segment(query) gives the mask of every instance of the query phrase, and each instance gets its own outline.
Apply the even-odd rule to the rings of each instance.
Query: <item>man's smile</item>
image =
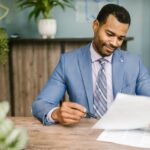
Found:
[[[114,52],[115,48],[112,47],[108,45],[105,45],[104,48],[105,48],[107,52],[111,53]]]

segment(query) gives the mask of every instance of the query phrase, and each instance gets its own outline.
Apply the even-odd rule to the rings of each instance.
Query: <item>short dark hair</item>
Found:
[[[116,4],[108,4],[103,7],[102,8],[99,13],[96,19],[98,20],[100,24],[102,24],[106,23],[106,21],[109,15],[112,15],[116,17],[118,21],[122,23],[129,24],[130,27],[131,20],[129,12],[123,7]]]

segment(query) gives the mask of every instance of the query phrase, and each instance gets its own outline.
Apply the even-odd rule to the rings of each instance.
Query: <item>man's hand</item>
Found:
[[[58,122],[63,125],[71,125],[79,123],[81,119],[85,116],[86,108],[81,105],[76,103],[70,102],[63,102],[61,106],[53,112],[51,118],[52,116],[52,119],[56,121],[57,122]]]

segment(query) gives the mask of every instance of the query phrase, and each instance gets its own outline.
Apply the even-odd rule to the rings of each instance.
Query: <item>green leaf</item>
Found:
[[[0,141],[5,139],[9,134],[12,130],[14,126],[12,122],[13,121],[8,120],[10,119],[6,119],[0,122]]]
[[[5,142],[6,147],[10,150],[19,150],[24,149],[27,143],[28,138],[27,137],[27,133],[26,129],[22,128],[15,128],[9,135],[6,139]]]
[[[0,28],[0,64],[5,64],[7,62],[8,56],[8,50],[9,52],[8,45],[8,36],[6,32],[3,28]]]
[[[49,18],[51,16],[52,10],[53,9],[57,6],[61,7],[64,11],[66,7],[69,7],[74,9],[74,7],[72,1],[73,0],[17,0],[18,4],[18,7],[22,7],[20,8],[25,9],[31,7],[32,9],[30,13],[29,14],[28,18],[31,19],[33,16],[35,20],[38,18],[41,13],[43,14],[44,18]]]
[[[5,102],[1,102],[0,105],[0,122],[5,118],[9,110],[9,105],[7,101],[3,101]],[[2,53],[1,52],[1,54],[2,54]]]

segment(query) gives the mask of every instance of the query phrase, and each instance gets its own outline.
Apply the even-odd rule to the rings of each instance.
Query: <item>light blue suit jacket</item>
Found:
[[[63,97],[66,90],[68,91],[70,101],[78,103],[86,107],[89,112],[93,113],[93,95],[92,70],[91,63],[90,44],[85,46],[68,53],[63,54],[54,72],[43,89],[39,95],[33,103],[32,108],[32,114],[45,124],[47,124],[45,117],[50,110],[55,107],[58,106]],[[113,53],[112,64],[112,78],[113,92],[114,98],[118,92],[132,94],[150,96],[150,77],[146,69],[139,58],[134,55],[132,55],[127,52],[118,49]]]

